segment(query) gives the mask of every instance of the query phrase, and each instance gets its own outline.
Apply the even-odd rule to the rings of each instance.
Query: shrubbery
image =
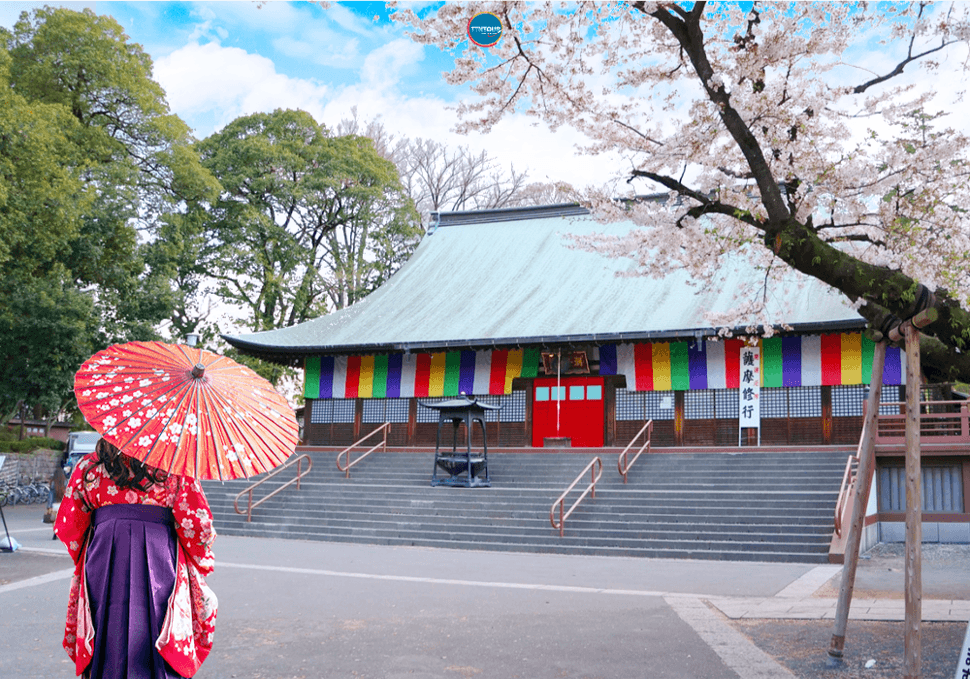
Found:
[[[0,431],[0,453],[20,453],[31,452],[37,449],[44,449],[63,450],[65,446],[64,442],[52,438],[42,437],[31,437],[21,440],[17,440],[17,436],[11,432],[4,432]]]

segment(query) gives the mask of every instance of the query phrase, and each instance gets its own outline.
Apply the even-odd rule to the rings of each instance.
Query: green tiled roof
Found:
[[[349,354],[450,349],[644,341],[692,337],[713,332],[705,312],[728,312],[738,303],[733,294],[743,282],[761,280],[765,274],[726,257],[716,285],[695,285],[684,271],[661,278],[616,276],[630,268],[631,262],[568,248],[564,233],[602,233],[623,235],[631,231],[632,223],[599,224],[574,205],[553,207],[440,214],[440,224],[427,235],[406,265],[378,290],[351,307],[296,326],[261,333],[224,336],[227,341],[247,353],[282,362],[299,363],[302,356],[320,354]],[[818,281],[792,271],[790,285],[774,287],[767,306],[771,315],[803,333],[855,329],[866,325],[841,294]]]

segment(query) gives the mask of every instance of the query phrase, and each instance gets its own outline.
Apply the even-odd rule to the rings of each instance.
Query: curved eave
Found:
[[[229,335],[221,335],[226,342],[248,355],[279,364],[299,367],[307,356],[412,353],[425,353],[466,350],[498,350],[536,347],[549,349],[582,346],[644,342],[678,341],[716,337],[718,328],[702,328],[656,331],[584,334],[579,335],[515,337],[404,343],[340,345],[323,345],[292,347],[266,345]],[[784,334],[807,335],[825,333],[862,331],[868,324],[863,318],[838,321],[794,324]],[[733,337],[746,336],[750,333],[749,326],[732,328]]]

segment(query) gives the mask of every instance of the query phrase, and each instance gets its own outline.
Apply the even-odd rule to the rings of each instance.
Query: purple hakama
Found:
[[[93,513],[91,540],[86,552],[85,571],[95,636],[92,662],[89,669],[91,679],[174,679],[180,677],[161,657],[154,644],[160,634],[169,598],[174,588],[177,551],[177,538],[171,509],[152,505],[123,504],[102,506]]]

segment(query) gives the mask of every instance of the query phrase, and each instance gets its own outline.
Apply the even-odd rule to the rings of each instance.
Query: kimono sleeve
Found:
[[[57,536],[67,547],[71,556],[76,564],[81,557],[86,534],[91,522],[91,513],[93,509],[87,498],[87,493],[84,487],[84,477],[92,463],[86,456],[78,464],[71,478],[58,511],[54,529]]]
[[[194,564],[202,575],[207,575],[212,572],[214,564],[212,545],[216,536],[212,523],[212,515],[200,483],[194,479],[183,477],[173,507],[173,514],[180,543],[188,560]]]

